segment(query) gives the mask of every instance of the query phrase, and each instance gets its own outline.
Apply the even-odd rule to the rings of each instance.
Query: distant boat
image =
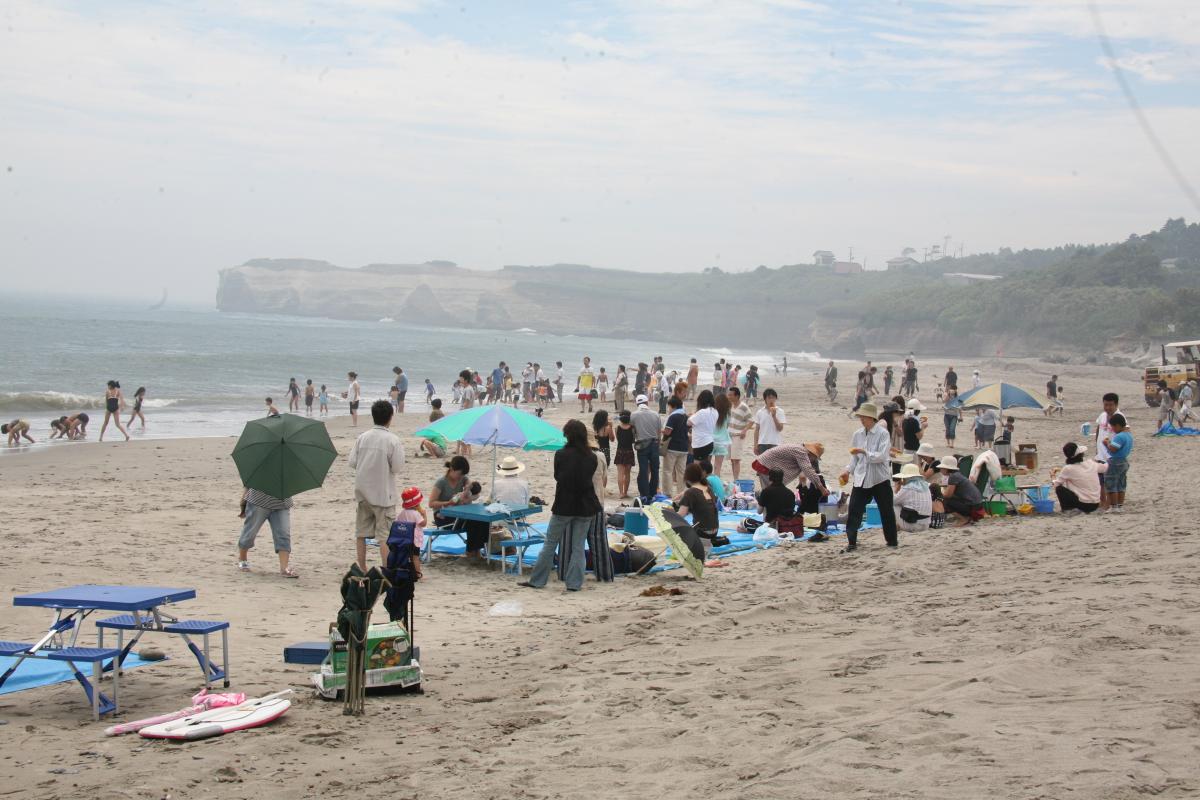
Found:
[[[148,310],[156,310],[162,308],[166,304],[168,297],[168,291],[164,287],[161,299],[154,305],[150,306]]]
[[[390,317],[384,317],[379,320],[380,323],[393,323],[394,319]]]

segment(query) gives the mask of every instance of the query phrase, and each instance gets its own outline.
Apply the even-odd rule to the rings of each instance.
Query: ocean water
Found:
[[[685,371],[691,357],[699,359],[702,378],[711,372],[711,364],[722,356],[744,366],[755,363],[768,380],[784,353],[756,353],[661,342],[547,335],[531,329],[516,331],[408,326],[401,321],[358,322],[301,317],[225,313],[169,303],[156,311],[133,303],[10,297],[0,312],[0,420],[27,419],[40,446],[47,441],[50,419],[84,410],[90,414],[89,441],[96,441],[103,418],[103,394],[108,379],[119,381],[129,404],[137,387],[146,386],[146,431],[130,431],[136,439],[236,435],[246,420],[262,416],[267,395],[286,412],[288,378],[328,385],[331,416],[349,413],[339,394],[347,388],[346,371],[357,371],[365,401],[387,396],[394,365],[403,367],[411,382],[405,412],[427,414],[423,386],[427,376],[449,406],[451,382],[461,369],[490,370],[502,359],[517,371],[528,361],[540,362],[545,370],[561,359],[570,390],[584,354],[591,356],[593,368],[614,373],[619,362],[631,366],[661,354],[670,368]],[[817,354],[788,353],[789,366],[811,366],[820,358]]]

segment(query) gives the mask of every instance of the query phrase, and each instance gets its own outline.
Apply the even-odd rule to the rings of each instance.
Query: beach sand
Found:
[[[77,685],[65,684],[0,696],[0,797],[186,798],[347,796],[517,798],[691,796],[721,798],[1115,798],[1200,796],[1200,539],[1195,535],[1197,441],[1151,439],[1156,412],[1145,406],[1135,370],[1008,361],[956,365],[965,385],[972,369],[1040,391],[1052,371],[1068,389],[1068,411],[1062,420],[1019,411],[1016,441],[1039,443],[1042,477],[1061,460],[1060,447],[1097,415],[1102,392],[1120,391],[1137,440],[1125,515],[992,519],[971,528],[902,536],[900,550],[886,553],[879,531],[867,531],[857,556],[839,556],[840,542],[791,545],[731,560],[696,583],[677,571],[564,593],[556,579],[542,592],[518,588],[515,577],[437,557],[417,589],[416,634],[426,675],[425,694],[368,698],[366,717],[344,718],[341,704],[315,699],[307,688],[309,668],[282,664],[285,644],[322,637],[339,609],[338,580],[353,557],[353,483],[344,460],[356,432],[343,417],[328,422],[340,455],[323,488],[298,497],[293,517],[295,581],[276,576],[269,532],[261,532],[250,575],[235,570],[239,484],[229,438],[82,444],[0,459],[0,504],[5,508],[0,583],[9,595],[86,582],[195,587],[199,597],[177,606],[181,617],[230,619],[233,689],[254,696],[293,686],[297,694],[289,715],[267,727],[190,745],[102,737]],[[785,440],[827,443],[826,474],[836,474],[855,422],[825,402],[818,369],[765,378],[779,389],[789,420]],[[171,659],[124,674],[121,721],[181,708],[199,687],[197,666],[177,638],[155,636]],[[430,490],[440,463],[411,457],[423,414],[407,414],[397,426],[410,457],[402,482]],[[0,638],[29,641],[49,621],[42,610],[11,607],[0,604]],[[946,454],[932,389],[945,364],[921,363],[933,443]],[[552,498],[549,454],[527,453],[533,492]],[[489,617],[494,602],[521,601],[521,617]],[[642,589],[659,584],[683,589],[681,596],[641,597]],[[971,451],[969,421],[960,432],[958,452]],[[478,453],[474,463],[483,481],[491,458]],[[841,365],[843,386],[851,384],[853,365]],[[576,404],[548,416],[561,424]]]

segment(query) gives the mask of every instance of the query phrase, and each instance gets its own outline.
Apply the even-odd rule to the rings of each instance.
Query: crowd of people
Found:
[[[620,501],[669,502],[689,518],[702,539],[717,539],[717,520],[726,500],[725,464],[734,483],[744,474],[758,477],[756,500],[764,524],[801,528],[836,492],[841,501],[836,512],[847,533],[845,552],[855,552],[868,507],[874,503],[887,547],[899,546],[898,533],[977,523],[984,515],[987,486],[1002,477],[1016,420],[990,407],[975,408],[974,431],[976,452],[969,468],[955,455],[937,456],[928,436],[930,421],[920,398],[916,360],[910,356],[900,373],[886,367],[876,388],[877,369],[870,362],[858,371],[849,458],[832,486],[822,473],[823,442],[783,443],[788,418],[775,388],[760,388],[757,368],[717,361],[709,385],[696,385],[700,371],[693,358],[688,372],[667,369],[661,358],[639,363],[635,372],[620,364],[612,377],[585,357],[570,384],[559,361],[550,375],[532,361],[515,376],[504,361],[485,380],[472,370],[463,370],[455,382],[455,400],[462,409],[485,403],[531,404],[539,411],[551,403],[579,402],[580,419],[569,419],[562,428],[566,446],[554,456],[556,491],[546,545],[527,586],[544,587],[556,556],[568,590],[580,588],[585,540],[602,544],[609,468],[616,466],[616,496]],[[1133,440],[1115,394],[1107,394],[1096,427],[1096,453],[1087,460],[1088,448],[1070,441],[1063,449],[1065,466],[1052,472],[1052,484],[1063,512],[1122,511]],[[404,447],[389,428],[405,397],[399,366],[389,399],[371,405],[373,428],[359,436],[349,458],[355,473],[357,561],[366,568],[365,539],[385,540],[398,511],[395,478],[404,462]],[[495,499],[515,508],[532,502],[520,461],[510,456],[496,465],[495,490],[485,497],[482,483],[471,479],[470,445],[450,442],[426,430],[418,443],[417,454],[446,459],[444,472],[423,496],[415,486],[402,494],[427,502],[434,526],[458,525],[465,537],[468,557],[482,562],[481,551],[490,544],[488,523],[457,520],[443,513],[450,506]],[[245,501],[259,510],[247,515],[239,550],[239,567],[248,568],[246,553],[262,523],[271,522],[282,573],[288,576],[286,502],[246,493]],[[963,410],[956,404],[960,379],[952,366],[940,379],[946,445],[954,448]],[[431,423],[445,415],[440,400],[426,381]],[[355,416],[362,391],[352,371],[346,397]],[[834,399],[838,366],[830,361],[825,374],[825,387]],[[1055,375],[1047,385],[1047,400],[1062,399]],[[972,382],[981,386],[979,370],[973,371]],[[592,564],[598,575],[612,571]]]

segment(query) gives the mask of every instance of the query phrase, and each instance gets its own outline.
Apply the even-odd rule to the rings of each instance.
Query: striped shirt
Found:
[[[248,489],[246,496],[247,503],[263,509],[271,511],[289,509],[293,508],[293,501],[291,497],[282,499],[277,498],[255,489]]]
[[[741,402],[730,411],[728,424],[730,433],[734,435],[744,435],[751,425],[753,418],[753,413],[749,407],[745,402]]]

